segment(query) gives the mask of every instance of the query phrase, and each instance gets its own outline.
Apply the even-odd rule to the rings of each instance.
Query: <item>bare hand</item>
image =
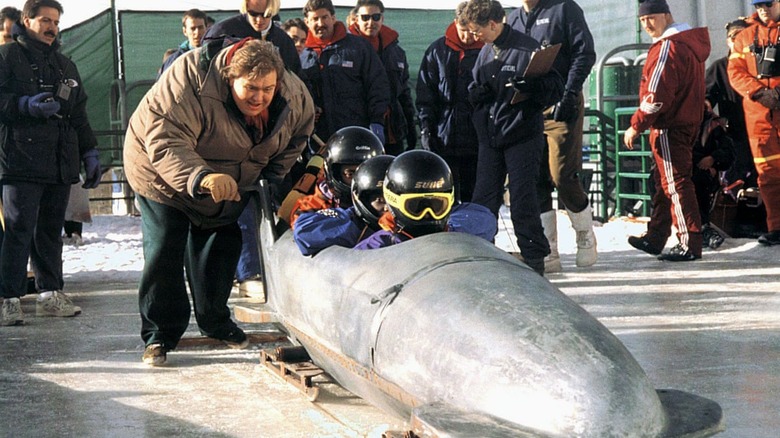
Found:
[[[700,169],[705,170],[710,169],[714,166],[715,162],[714,158],[712,156],[708,156],[703,158],[697,163],[697,167]]]
[[[636,129],[632,126],[625,131],[624,136],[623,142],[627,149],[632,150],[634,149],[634,141],[638,136],[639,134]]]

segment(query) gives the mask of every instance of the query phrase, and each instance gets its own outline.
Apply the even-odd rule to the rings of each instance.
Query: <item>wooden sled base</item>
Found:
[[[308,354],[302,346],[284,346],[273,349],[262,349],[260,361],[265,367],[284,380],[296,388],[306,396],[308,400],[314,402],[319,395],[319,389],[313,381],[313,378],[319,376],[327,376],[324,371],[312,362]]]

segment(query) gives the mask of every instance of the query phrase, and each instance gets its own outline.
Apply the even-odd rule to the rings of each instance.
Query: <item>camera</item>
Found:
[[[773,45],[763,46],[759,46],[751,45],[751,49],[754,53],[756,57],[757,71],[757,78],[762,79],[776,76],[780,76],[780,69],[777,65],[776,59],[777,57],[777,46]]]

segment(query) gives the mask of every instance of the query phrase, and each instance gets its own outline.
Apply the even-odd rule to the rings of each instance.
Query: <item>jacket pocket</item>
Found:
[[[41,132],[39,126],[37,135],[32,135],[32,128],[26,129],[18,129],[13,131],[11,144],[6,146],[8,157],[8,169],[10,174],[27,177],[32,180],[47,180],[56,177],[55,163],[57,163],[56,155],[57,149],[56,134],[46,135],[46,131]]]

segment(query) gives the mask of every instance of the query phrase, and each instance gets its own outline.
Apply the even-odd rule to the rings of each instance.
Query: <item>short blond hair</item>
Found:
[[[241,47],[236,50],[230,63],[221,69],[222,77],[227,80],[243,77],[247,77],[252,80],[265,76],[274,70],[277,74],[277,78],[281,78],[284,70],[284,64],[277,50],[273,44],[269,42],[255,39],[248,41]]]
[[[266,8],[265,13],[263,17],[270,18],[278,14],[280,10],[280,0],[267,0]],[[243,15],[247,13],[247,4],[249,0],[243,0],[241,6],[240,11]]]

